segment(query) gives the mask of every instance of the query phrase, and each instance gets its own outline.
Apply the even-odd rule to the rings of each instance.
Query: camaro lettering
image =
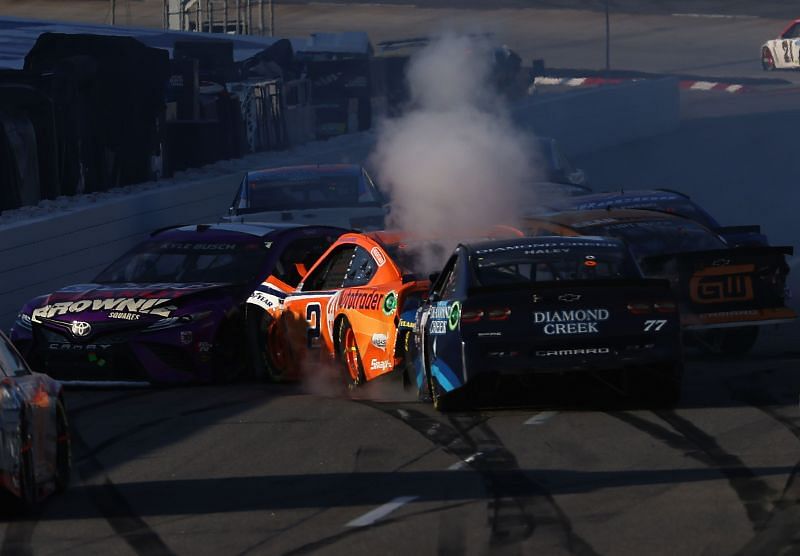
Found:
[[[599,348],[582,348],[558,350],[537,350],[535,353],[537,357],[565,356],[584,355],[598,355],[611,353],[611,349],[606,347]]]

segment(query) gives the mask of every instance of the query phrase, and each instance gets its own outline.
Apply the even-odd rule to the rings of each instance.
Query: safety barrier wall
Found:
[[[562,94],[549,94],[530,97],[527,101],[516,105],[512,114],[517,125],[532,131],[538,135],[556,138],[566,153],[573,156],[646,137],[674,131],[679,126],[680,110],[678,79],[670,77],[660,79],[632,81],[621,84],[575,90]]]
[[[323,163],[362,160],[368,152],[374,135],[366,133],[353,136],[345,136],[320,144],[310,144],[286,153],[272,153],[265,158],[255,155],[205,172],[212,177],[201,177],[180,185],[172,185],[109,198],[67,212],[0,226],[0,327],[6,329],[11,325],[18,310],[26,300],[66,285],[90,280],[100,270],[155,229],[170,225],[217,221],[227,210],[243,172],[235,168],[276,166],[313,162]],[[672,130],[679,124],[677,80],[665,79],[576,92],[562,95],[540,95],[516,106],[512,112],[518,124],[539,134],[557,138],[568,153],[573,155]]]

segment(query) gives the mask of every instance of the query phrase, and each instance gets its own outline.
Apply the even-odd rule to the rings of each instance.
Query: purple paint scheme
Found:
[[[247,372],[244,305],[247,298],[268,274],[278,274],[291,287],[301,279],[295,263],[317,258],[344,230],[330,227],[256,223],[240,224],[227,223],[178,227],[157,232],[114,262],[97,276],[93,283],[72,285],[30,301],[22,308],[11,331],[11,338],[35,368],[62,380],[143,381],[162,383],[225,381]]]

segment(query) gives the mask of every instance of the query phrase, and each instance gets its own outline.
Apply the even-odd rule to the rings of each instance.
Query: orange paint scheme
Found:
[[[346,234],[340,237],[309,270],[297,289],[285,298],[281,307],[271,310],[274,321],[268,336],[268,348],[272,354],[272,360],[289,376],[300,376],[318,371],[318,366],[335,366],[343,370],[345,381],[353,385],[393,371],[402,359],[402,350],[396,349],[400,311],[411,297],[421,298],[429,290],[429,281],[416,279],[393,258],[402,251],[401,234],[384,232]]]

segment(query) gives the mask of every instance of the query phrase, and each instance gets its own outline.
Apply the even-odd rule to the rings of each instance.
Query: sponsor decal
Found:
[[[543,300],[543,297],[539,295],[535,294],[532,297],[532,301],[535,303],[537,303]]]
[[[80,338],[90,336],[92,329],[91,325],[87,322],[77,321],[73,321],[70,326],[70,331],[73,336]]]
[[[247,301],[248,303],[256,305],[266,310],[269,310],[281,307],[284,300],[275,295],[257,290],[252,292]]]
[[[339,300],[343,292],[342,290],[339,290],[331,297],[326,307],[326,322],[328,333],[328,338],[333,338],[333,325],[336,315],[337,309],[338,311]]]
[[[169,242],[165,242],[158,245],[158,249],[167,250],[184,250],[207,251],[227,251],[234,250],[237,248],[237,244],[209,243],[191,243]]]
[[[373,333],[371,340],[372,345],[380,349],[385,351],[388,339],[386,334],[378,333]]]
[[[588,210],[600,208],[605,209],[609,207],[625,207],[635,205],[651,207],[657,206],[660,201],[673,201],[681,199],[678,196],[665,194],[666,195],[656,195],[636,196],[614,199],[606,199],[598,201],[576,203],[572,205],[574,210]]]
[[[135,313],[117,312],[111,312],[107,315],[109,319],[132,320],[140,320],[141,315]]]
[[[164,305],[172,300],[168,298],[125,298],[116,298],[59,302],[38,308],[33,311],[32,318],[36,323],[42,318],[50,318],[67,314],[81,313],[89,310],[94,311],[103,311],[138,314],[148,314],[167,318],[176,309],[175,305]]]
[[[339,309],[370,310],[377,310],[382,296],[380,293],[372,291],[344,290],[338,298],[337,303]],[[392,292],[386,296],[393,294]]]
[[[752,279],[751,274],[754,270],[754,265],[740,265],[736,266],[724,266],[709,268],[695,273],[691,278],[689,284],[690,299],[695,303],[702,304],[709,304],[736,301],[748,301],[754,298]]]
[[[600,308],[601,309],[587,309],[552,311],[537,311],[533,313],[535,324],[543,324],[543,332],[548,335],[575,334],[590,334],[599,332],[597,327],[599,322],[605,321],[610,318],[609,310]]]
[[[388,316],[394,314],[397,307],[397,295],[395,291],[391,291],[383,298],[382,309],[383,313]]]
[[[212,348],[212,343],[208,342],[198,342],[197,345],[197,351],[200,353],[207,353],[211,352]]]
[[[459,301],[455,301],[450,308],[450,312],[448,318],[448,326],[450,330],[455,330],[460,322],[461,312],[461,305]]]
[[[382,360],[372,359],[370,365],[370,370],[390,370],[393,366],[392,362],[387,360]]]
[[[595,355],[610,354],[612,349],[605,347],[601,347],[599,348],[579,348],[573,349],[551,350],[537,350],[534,354],[538,357],[565,356],[584,355]]]
[[[384,266],[386,262],[384,255],[378,247],[373,247],[370,252],[379,268],[380,267]]]
[[[558,296],[558,300],[566,302],[572,302],[577,301],[581,299],[581,295],[572,293],[566,293]]]
[[[707,313],[700,313],[699,315],[700,319],[711,320],[726,317],[724,318],[737,317],[748,317],[757,316],[761,313],[757,310],[739,310],[735,311],[730,311]]]
[[[445,320],[449,319],[450,311],[449,307],[446,305],[439,305],[431,307],[429,314],[429,318],[434,319],[440,319]]]
[[[416,329],[416,322],[402,319],[400,319],[398,326],[398,328],[405,328]]]
[[[48,350],[59,351],[103,351],[111,348],[113,344],[81,344],[59,343],[48,343]]]
[[[445,320],[432,320],[430,328],[430,334],[435,335],[439,335],[447,333],[447,325]]]
[[[193,332],[191,331],[181,331],[180,334],[180,340],[181,344],[186,345],[190,345],[193,341]]]

